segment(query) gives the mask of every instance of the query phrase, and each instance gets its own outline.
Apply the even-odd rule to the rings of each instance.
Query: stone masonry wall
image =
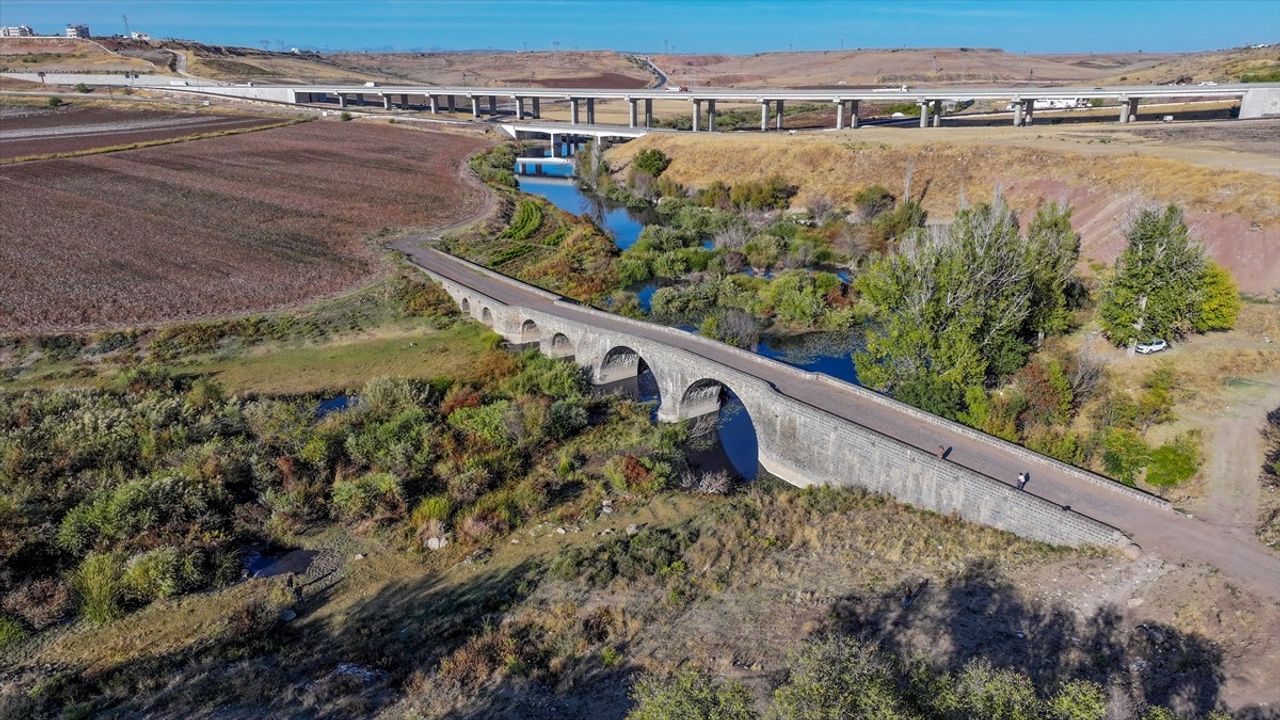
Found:
[[[894,497],[913,506],[1009,531],[1032,539],[1065,546],[1094,545],[1126,548],[1130,540],[1115,528],[987,476],[943,460],[897,440],[784,395],[759,378],[672,345],[571,320],[545,312],[501,303],[428,271],[473,318],[481,320],[487,310],[493,329],[514,343],[529,340],[527,321],[533,320],[544,345],[559,333],[572,343],[575,361],[591,369],[596,379],[607,352],[622,346],[636,351],[653,372],[661,393],[659,420],[672,421],[683,417],[679,406],[686,390],[699,380],[713,379],[729,387],[744,403],[756,429],[761,466],[779,478],[799,486],[821,484],[859,487]],[[557,297],[544,291],[534,290],[549,300]],[[517,281],[486,271],[515,285]],[[684,335],[683,331],[646,326]],[[597,312],[575,305],[576,311]],[[819,375],[819,380],[841,384]]]

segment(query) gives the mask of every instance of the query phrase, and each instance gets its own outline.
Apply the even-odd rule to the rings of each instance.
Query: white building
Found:
[[[88,25],[78,25],[68,24],[65,29],[65,37],[70,38],[90,38],[90,31]]]
[[[30,26],[24,25],[8,26],[0,28],[0,37],[6,38],[29,37],[34,36],[34,31]]]
[[[151,37],[148,33],[135,31],[132,31],[130,34],[131,39],[136,40],[146,41],[150,41]]]

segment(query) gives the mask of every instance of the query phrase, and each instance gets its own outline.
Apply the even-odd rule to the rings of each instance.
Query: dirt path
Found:
[[[1280,377],[1261,376],[1238,383],[1224,393],[1222,410],[1210,414],[1198,413],[1186,419],[1205,429],[1206,462],[1203,471],[1206,481],[1205,493],[1192,506],[1193,512],[1210,523],[1243,538],[1253,539],[1261,491],[1257,478],[1265,457],[1265,449],[1261,433],[1267,422],[1267,413],[1280,405]]]

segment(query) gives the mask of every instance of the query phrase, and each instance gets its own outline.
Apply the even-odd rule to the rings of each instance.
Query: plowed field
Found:
[[[483,146],[483,139],[358,123],[315,122],[259,132],[75,159],[45,161],[0,168],[0,332],[49,331],[151,323],[268,309],[334,293],[354,285],[378,270],[367,237],[377,229],[444,225],[470,216],[483,204],[482,192],[459,181],[459,165],[467,155]]]
[[[126,110],[86,107],[71,107],[57,110],[35,109],[0,109],[0,159],[21,158],[59,153],[78,153],[93,149],[181,138],[209,133],[222,133],[280,123],[277,118]]]

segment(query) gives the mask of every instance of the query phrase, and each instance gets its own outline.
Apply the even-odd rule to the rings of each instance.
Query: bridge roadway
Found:
[[[790,366],[688,333],[672,333],[669,328],[595,311],[517,282],[443,252],[417,246],[423,238],[409,238],[392,244],[420,268],[503,304],[528,309],[676,347],[763,380],[779,392],[825,412],[900,441],[932,456],[939,445],[952,448],[946,460],[1013,486],[1019,472],[1029,471],[1031,480],[1025,491],[1124,531],[1143,550],[1177,563],[1206,563],[1219,568],[1230,581],[1272,600],[1280,600],[1280,558],[1256,541],[1170,509],[1168,505],[1095,476],[1070,471],[1060,463],[938,419],[889,400],[869,398],[867,391],[836,381],[815,382],[813,376]]]
[[[1110,100],[1118,103],[1120,123],[1136,121],[1140,99],[1163,98],[1242,99],[1240,118],[1280,115],[1280,83],[1196,85],[1086,86],[1026,86],[986,87],[960,86],[872,88],[835,87],[818,89],[697,87],[675,92],[662,88],[630,89],[448,86],[372,84],[366,85],[313,84],[309,85],[214,84],[192,78],[164,83],[148,78],[127,81],[139,87],[215,94],[289,103],[335,102],[344,109],[350,101],[360,105],[375,97],[383,109],[425,107],[432,113],[458,109],[457,97],[465,98],[474,120],[483,114],[498,115],[498,97],[511,100],[517,120],[541,117],[540,100],[570,103],[570,125],[579,125],[581,106],[585,105],[586,124],[595,124],[595,101],[622,100],[629,104],[629,128],[653,126],[653,100],[687,100],[692,109],[692,131],[716,129],[716,102],[760,104],[760,130],[767,131],[772,110],[777,131],[782,129],[781,120],[786,102],[833,103],[837,111],[836,128],[857,127],[860,101],[917,104],[920,127],[940,126],[945,102],[1006,100],[1014,107],[1013,121],[1018,127],[1032,123],[1036,100]]]

